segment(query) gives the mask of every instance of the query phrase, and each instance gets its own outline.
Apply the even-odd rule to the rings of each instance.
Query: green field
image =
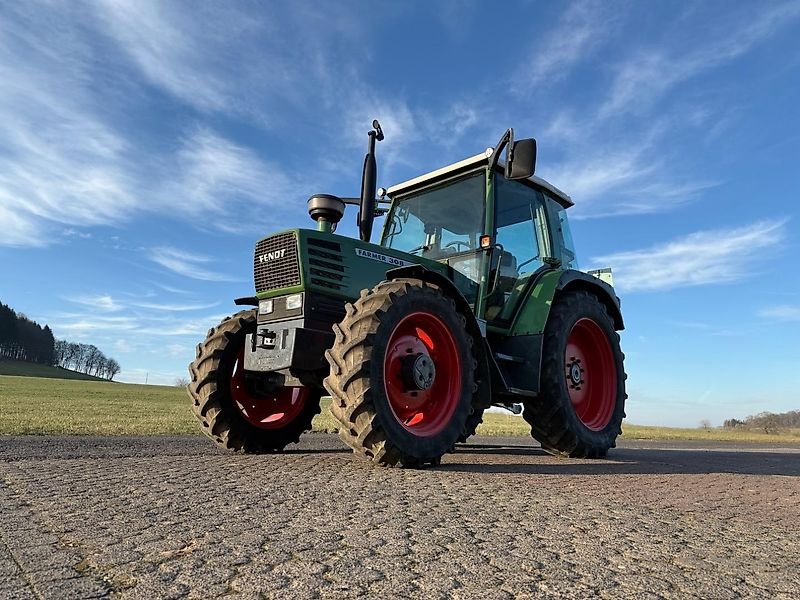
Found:
[[[0,434],[101,434],[108,435],[199,434],[199,429],[189,407],[189,400],[184,389],[174,387],[15,376],[0,376]],[[800,431],[796,430],[773,434],[737,430],[709,429],[681,429],[640,426],[625,424],[623,437],[629,439],[661,439],[773,442],[800,442]],[[488,413],[478,431],[482,435],[529,435],[529,427],[520,417],[499,413]],[[324,399],[322,413],[314,421],[315,431],[336,431],[335,423],[327,411],[329,400]]]
[[[63,368],[29,362],[21,361],[0,360],[0,375],[30,377],[36,377],[79,380],[92,381],[106,381],[103,379],[99,378]]]

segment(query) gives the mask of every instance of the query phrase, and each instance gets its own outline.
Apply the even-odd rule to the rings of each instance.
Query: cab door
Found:
[[[489,292],[486,297],[484,314],[488,324],[500,329],[509,329],[518,307],[525,294],[529,283],[539,272],[548,268],[545,258],[553,256],[548,216],[544,195],[540,190],[521,182],[507,180],[497,176],[494,180],[495,190],[494,240],[495,244],[489,276]]]

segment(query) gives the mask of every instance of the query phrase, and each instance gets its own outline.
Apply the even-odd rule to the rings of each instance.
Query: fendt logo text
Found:
[[[263,264],[263,263],[282,258],[283,258],[287,249],[280,249],[274,251],[263,254],[259,256],[259,263]]]

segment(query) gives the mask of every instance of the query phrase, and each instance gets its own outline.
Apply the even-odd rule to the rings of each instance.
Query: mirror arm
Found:
[[[489,161],[489,177],[493,177],[494,171],[502,151],[507,145],[511,148],[513,147],[513,128],[509,128],[503,135],[498,142],[493,151]],[[506,169],[511,161],[507,161]]]
[[[382,216],[386,214],[389,210],[391,206],[391,202],[383,201],[376,199],[375,204],[374,212],[375,216]],[[345,197],[339,199],[347,205],[360,206],[361,202],[361,198],[351,197]]]

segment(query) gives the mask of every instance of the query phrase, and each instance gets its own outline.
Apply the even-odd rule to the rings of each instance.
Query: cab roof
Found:
[[[458,174],[472,170],[480,166],[487,166],[493,149],[489,147],[485,152],[430,172],[395,185],[387,189],[387,195],[392,198],[413,190]],[[521,181],[544,189],[551,193],[556,201],[566,208],[573,206],[574,202],[567,194],[545,180],[535,175]],[[505,169],[501,160],[496,168],[501,171]]]

